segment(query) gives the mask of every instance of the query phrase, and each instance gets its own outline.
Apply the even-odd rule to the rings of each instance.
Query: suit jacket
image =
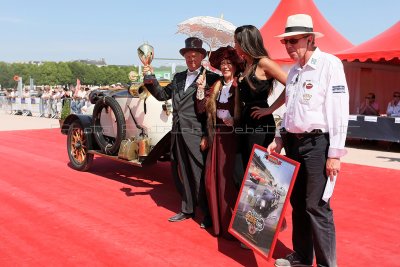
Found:
[[[160,101],[172,99],[173,117],[171,148],[175,145],[175,141],[178,136],[176,135],[182,135],[184,141],[188,149],[188,152],[203,166],[203,156],[199,148],[201,137],[206,134],[206,119],[204,114],[198,114],[195,109],[195,103],[197,86],[196,81],[197,79],[184,91],[187,75],[187,71],[176,73],[171,83],[164,87],[160,86],[154,75],[146,75],[144,79],[145,86],[154,97]],[[206,71],[206,79],[207,85],[205,90],[209,90],[211,86],[220,76],[210,71]],[[202,67],[199,76],[203,71]]]

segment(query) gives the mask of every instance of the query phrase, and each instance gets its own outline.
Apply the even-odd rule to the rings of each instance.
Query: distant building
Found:
[[[106,66],[107,66],[107,64],[104,58],[99,59],[101,60],[82,59],[71,61],[74,62],[78,62],[90,65],[95,65],[99,67]],[[38,66],[43,64],[46,62],[57,62],[55,61],[18,61],[14,63],[31,64],[38,65]],[[59,62],[63,62],[65,61],[61,61]]]
[[[104,58],[99,59],[101,60],[96,60],[84,59],[83,61],[83,59],[72,61],[74,62],[78,62],[90,65],[95,65],[99,67],[106,66],[107,64]]]
[[[30,61],[27,63],[32,64],[39,66],[43,64],[45,62],[41,61]]]
[[[13,63],[26,64],[33,64],[38,66],[41,65],[47,61],[16,61]]]

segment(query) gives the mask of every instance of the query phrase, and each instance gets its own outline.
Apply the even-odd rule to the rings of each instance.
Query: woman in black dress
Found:
[[[268,103],[268,98],[272,92],[275,81],[286,84],[287,74],[282,70],[278,64],[270,59],[264,46],[262,37],[259,31],[255,26],[249,25],[244,25],[236,29],[234,38],[236,52],[246,61],[246,67],[240,79],[239,77],[240,99],[242,103],[242,116],[241,120],[243,132],[240,136],[242,145],[240,149],[244,170],[250,157],[251,152],[254,144],[257,144],[266,147],[272,142],[275,135],[275,122],[272,113],[285,102],[285,92],[283,92],[275,102],[270,107]],[[238,174],[242,180],[244,172],[240,170]]]

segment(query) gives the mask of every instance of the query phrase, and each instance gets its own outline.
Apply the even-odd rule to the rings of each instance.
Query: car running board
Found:
[[[99,150],[88,150],[88,153],[101,156],[116,161],[125,163],[139,167],[143,167],[145,164],[145,160],[141,161],[137,160],[132,160],[130,161],[118,158],[118,156],[114,156],[105,154],[103,153]]]

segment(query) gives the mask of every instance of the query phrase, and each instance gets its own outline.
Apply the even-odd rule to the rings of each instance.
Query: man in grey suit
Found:
[[[202,41],[194,37],[190,37],[185,40],[185,47],[180,50],[181,55],[184,56],[188,70],[178,73],[176,73],[171,83],[164,87],[160,86],[154,75],[144,75],[144,82],[146,87],[155,98],[161,101],[172,99],[173,115],[173,122],[171,134],[171,157],[172,173],[178,190],[182,197],[181,211],[169,219],[170,222],[176,222],[194,217],[195,208],[198,204],[205,216],[201,225],[202,229],[211,226],[211,220],[209,216],[208,206],[204,186],[204,169],[206,142],[205,134],[206,122],[205,117],[200,117],[195,111],[195,101],[197,90],[197,86],[196,81],[199,75],[203,75],[203,68],[200,64],[206,55],[206,50],[202,48]],[[206,91],[220,76],[207,70],[205,72],[207,84]],[[143,73],[153,72],[151,66],[144,66]]]

